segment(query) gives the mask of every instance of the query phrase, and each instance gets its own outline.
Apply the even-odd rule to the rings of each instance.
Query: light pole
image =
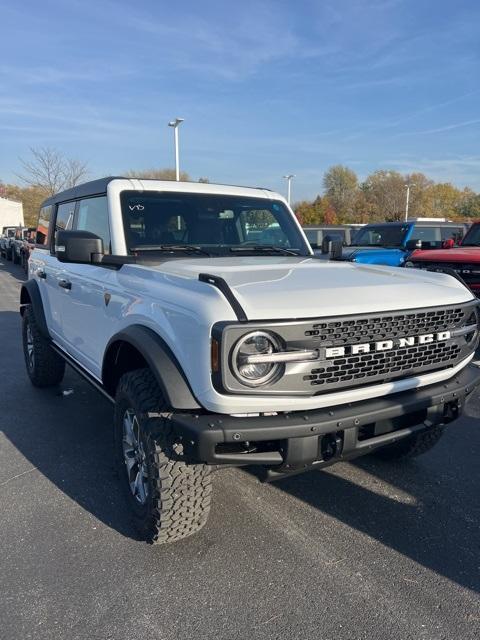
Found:
[[[178,131],[178,126],[185,120],[182,118],[178,118],[178,117],[174,120],[169,122],[168,125],[169,127],[173,127],[174,131],[175,160],[176,181],[180,181],[179,157]]]
[[[415,187],[416,185],[412,183],[409,183],[404,185],[406,189],[406,198],[405,217],[405,221],[409,220],[408,219],[409,204],[410,194],[410,189],[411,187]]]
[[[289,174],[283,176],[287,181],[287,201],[289,205],[291,201],[291,181],[295,176],[295,174]]]

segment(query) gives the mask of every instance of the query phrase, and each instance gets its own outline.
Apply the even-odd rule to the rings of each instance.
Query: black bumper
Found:
[[[185,452],[193,460],[215,465],[264,465],[280,468],[287,471],[318,465],[324,466],[339,460],[352,458],[416,432],[441,424],[447,424],[460,416],[466,399],[480,382],[480,367],[470,364],[448,381],[379,398],[314,411],[298,411],[272,416],[236,417],[220,414],[173,414],[171,420],[177,434],[182,440]]]

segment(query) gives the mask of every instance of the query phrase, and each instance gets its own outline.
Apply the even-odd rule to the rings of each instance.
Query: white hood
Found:
[[[307,318],[410,309],[461,303],[473,299],[472,293],[456,279],[448,275],[395,267],[363,265],[346,262],[322,261],[310,258],[272,257],[253,257],[205,258],[167,261],[152,268],[163,273],[196,280],[201,272],[218,276],[226,280],[250,320]],[[199,283],[202,287],[211,285]]]

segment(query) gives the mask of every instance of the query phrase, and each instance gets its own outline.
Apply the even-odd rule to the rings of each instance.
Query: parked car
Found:
[[[457,274],[476,295],[480,297],[480,222],[475,222],[457,247],[449,244],[442,250],[417,250],[413,252],[405,264],[406,267],[414,267],[431,271],[450,272]]]
[[[380,264],[392,266],[402,266],[415,249],[423,247],[430,249],[440,249],[447,242],[452,241],[457,245],[468,228],[465,224],[432,219],[419,219],[406,222],[374,223],[366,225],[357,231],[349,247],[342,250],[341,254],[335,254],[335,259],[345,260],[367,264]]]
[[[28,228],[16,228],[15,235],[10,244],[11,258],[14,264],[21,264],[23,247],[26,240],[29,232]]]
[[[11,260],[11,255],[10,244],[12,239],[14,238],[17,227],[3,227],[2,232],[0,239],[0,255],[8,260]]]
[[[303,225],[304,232],[311,246],[315,253],[329,254],[331,242],[336,240],[341,242],[343,246],[348,246],[356,232],[358,228],[348,225]]]
[[[20,261],[23,269],[26,274],[28,271],[28,262],[30,254],[34,247],[36,242],[36,238],[37,230],[34,226],[27,229],[26,236],[22,243],[21,250],[21,257]]]
[[[30,278],[21,288],[23,350],[28,377],[37,388],[58,385],[63,379],[66,362],[113,403],[116,465],[123,491],[139,531],[149,541],[162,543],[178,540],[197,532],[207,521],[211,499],[212,468],[256,465],[272,480],[374,452],[391,459],[417,455],[430,449],[441,437],[444,426],[459,417],[469,396],[480,382],[480,369],[472,362],[479,337],[478,303],[470,291],[452,276],[415,270],[344,264],[315,259],[303,231],[284,198],[272,191],[209,184],[109,178],[80,185],[46,200],[40,210],[37,242],[29,261]],[[256,231],[268,228],[263,245]]]

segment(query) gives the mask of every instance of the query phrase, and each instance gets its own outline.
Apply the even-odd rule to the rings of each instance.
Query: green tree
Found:
[[[352,215],[355,199],[358,189],[358,180],[355,172],[343,165],[336,165],[329,168],[325,174],[323,180],[323,186],[329,202],[335,211],[338,218],[342,220],[346,219]]]

